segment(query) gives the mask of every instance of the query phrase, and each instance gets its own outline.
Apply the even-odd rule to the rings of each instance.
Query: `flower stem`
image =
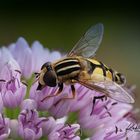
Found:
[[[75,112],[70,112],[72,113],[69,113],[67,121],[68,124],[75,123],[78,117],[77,114],[79,113]]]
[[[46,111],[39,111],[39,116],[42,117],[49,117],[51,115]]]
[[[11,119],[17,119],[18,116],[20,111],[19,107],[17,107],[13,109],[11,108],[5,108],[4,112],[7,117]]]
[[[25,98],[27,99],[29,97],[30,93],[30,89],[32,85],[32,83],[34,79],[34,74],[31,75],[33,76],[29,77],[31,78],[27,80],[26,78],[27,83],[28,87],[27,85],[27,90]]]
[[[41,140],[48,140],[48,138],[43,136],[42,138],[41,136]]]

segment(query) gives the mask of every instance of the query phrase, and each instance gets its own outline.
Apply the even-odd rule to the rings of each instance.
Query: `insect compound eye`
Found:
[[[43,64],[41,68],[42,71],[43,68],[47,68],[48,72],[51,68],[52,70],[51,66],[51,62],[47,62]]]
[[[52,69],[51,71],[47,71],[44,75],[43,80],[45,83],[47,85],[51,87],[55,87],[57,83],[56,82],[56,75],[54,71]]]

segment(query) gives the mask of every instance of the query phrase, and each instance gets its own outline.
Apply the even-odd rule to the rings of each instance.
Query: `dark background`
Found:
[[[90,26],[95,24],[99,22],[103,23],[105,28],[103,41],[100,48],[97,53],[97,58],[106,64],[110,66],[120,72],[124,73],[126,75],[128,83],[137,85],[136,93],[137,103],[140,107],[140,94],[139,96],[140,88],[140,18],[139,5],[135,1],[131,2],[125,1],[112,2],[106,1],[105,2],[99,1],[70,1],[72,2],[66,1],[67,2],[59,1],[60,2],[52,1],[25,1],[21,0],[13,1],[7,0],[0,3],[0,46],[7,45],[11,43],[16,41],[20,36],[24,37],[30,44],[35,40],[39,40],[44,46],[49,48],[52,50],[59,50],[63,52],[66,52],[72,48],[75,43],[79,40],[81,36]]]

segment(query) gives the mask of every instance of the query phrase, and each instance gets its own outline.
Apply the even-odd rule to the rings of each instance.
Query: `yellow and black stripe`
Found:
[[[65,58],[67,59],[62,59],[64,60],[57,62],[59,63],[56,63],[54,68],[56,72],[57,76],[62,76],[73,73],[74,72],[80,71],[80,67],[81,68],[78,60],[74,58]]]
[[[117,83],[117,84],[121,84],[120,85],[125,83],[125,77],[121,74],[115,71],[108,67],[104,64],[101,62],[94,59],[88,59],[89,64],[90,68],[88,72],[90,74],[94,75],[99,74],[103,75],[103,76],[108,78]]]

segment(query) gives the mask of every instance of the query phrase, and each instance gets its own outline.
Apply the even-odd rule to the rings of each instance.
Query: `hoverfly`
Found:
[[[100,23],[96,25],[91,27],[82,37],[73,48],[67,55],[67,56],[53,63],[49,62],[44,63],[41,68],[41,72],[37,74],[38,85],[37,90],[40,90],[47,86],[53,87],[58,86],[59,88],[55,94],[51,96],[48,96],[41,101],[43,101],[48,97],[53,97],[58,95],[62,92],[63,88],[63,84],[70,85],[71,87],[72,93],[72,97],[67,97],[62,99],[74,99],[75,97],[75,88],[73,84],[78,83],[92,90],[98,91],[105,94],[105,96],[111,97],[112,98],[118,101],[126,103],[134,103],[134,100],[127,92],[123,87],[126,81],[124,76],[108,67],[106,65],[99,61],[94,58],[95,54],[98,49],[102,39],[103,35],[103,24]]]

